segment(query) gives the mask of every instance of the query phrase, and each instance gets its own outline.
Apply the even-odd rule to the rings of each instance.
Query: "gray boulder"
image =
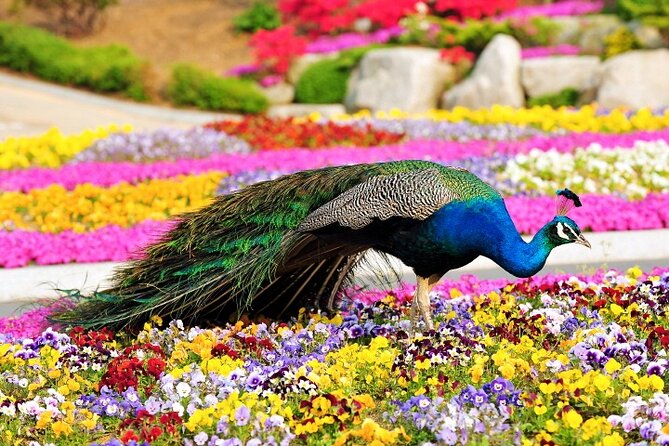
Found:
[[[488,107],[496,104],[520,107],[524,104],[524,95],[520,81],[521,45],[512,37],[507,35],[499,34],[488,44],[480,56],[470,77],[444,93],[442,97],[442,108],[449,108],[463,106],[474,109]]]
[[[436,107],[441,93],[448,82],[452,82],[454,75],[454,68],[440,59],[439,51],[434,49],[405,47],[406,48],[386,48],[369,51],[362,59],[349,80],[345,102],[346,108],[351,111],[366,109],[377,111],[398,108],[408,112],[422,112]]]
[[[669,58],[669,49],[657,49],[655,50],[647,50],[631,51],[611,58],[603,63],[600,72],[600,80],[597,101],[602,107],[609,108],[619,106],[634,108],[646,107],[657,108],[669,106]]]
[[[595,87],[600,60],[594,56],[553,56],[549,57],[536,58],[523,60],[521,64],[521,76],[522,84],[529,97],[557,93],[566,88],[574,88],[580,91],[585,91]]]
[[[288,104],[293,102],[295,94],[295,87],[292,85],[285,82],[280,82],[280,83],[273,85],[269,87],[262,88],[261,90],[268,100],[271,105],[280,104]]]

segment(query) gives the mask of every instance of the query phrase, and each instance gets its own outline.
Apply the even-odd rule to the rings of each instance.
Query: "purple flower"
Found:
[[[246,386],[247,390],[253,390],[257,388],[262,382],[262,378],[261,377],[258,373],[252,372],[247,378],[246,382]]]
[[[234,418],[235,418],[235,424],[238,426],[245,426],[249,422],[251,415],[249,408],[243,405],[236,410]]]

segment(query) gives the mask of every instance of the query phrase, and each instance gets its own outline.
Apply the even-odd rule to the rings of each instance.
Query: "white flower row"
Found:
[[[603,148],[599,143],[594,143],[585,148],[577,148],[573,153],[562,153],[555,150],[545,151],[534,149],[526,154],[520,154],[511,159],[498,174],[499,180],[509,180],[523,186],[527,190],[550,194],[554,193],[556,189],[567,187],[578,193],[619,194],[635,199],[644,198],[649,192],[669,192],[669,145],[663,140],[656,141],[637,141],[632,148]]]

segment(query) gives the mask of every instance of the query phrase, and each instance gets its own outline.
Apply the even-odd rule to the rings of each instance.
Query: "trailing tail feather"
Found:
[[[318,237],[311,233],[298,231],[299,224],[311,212],[353,186],[381,172],[383,164],[337,167],[301,172],[250,186],[236,193],[219,197],[209,206],[181,217],[176,226],[153,245],[146,248],[141,259],[130,262],[115,272],[110,288],[83,298],[75,308],[52,316],[53,322],[94,328],[104,326],[119,328],[137,326],[155,315],[168,318],[179,318],[189,323],[226,322],[248,312],[274,317],[286,317],[307,304],[332,309],[336,293],[347,283],[363,252],[370,247],[363,236],[356,238],[346,234]]]

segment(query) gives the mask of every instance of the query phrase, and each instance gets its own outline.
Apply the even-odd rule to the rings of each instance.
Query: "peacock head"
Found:
[[[575,243],[591,248],[590,243],[586,240],[577,224],[570,218],[562,215],[558,215],[549,223],[548,228],[547,236],[553,246],[559,246],[564,244]]]
[[[590,244],[582,234],[580,229],[576,223],[566,215],[572,208],[582,206],[580,199],[575,193],[568,189],[557,190],[558,199],[557,200],[557,216],[548,224],[548,237],[551,243],[555,246],[572,243],[576,243],[591,248]]]

